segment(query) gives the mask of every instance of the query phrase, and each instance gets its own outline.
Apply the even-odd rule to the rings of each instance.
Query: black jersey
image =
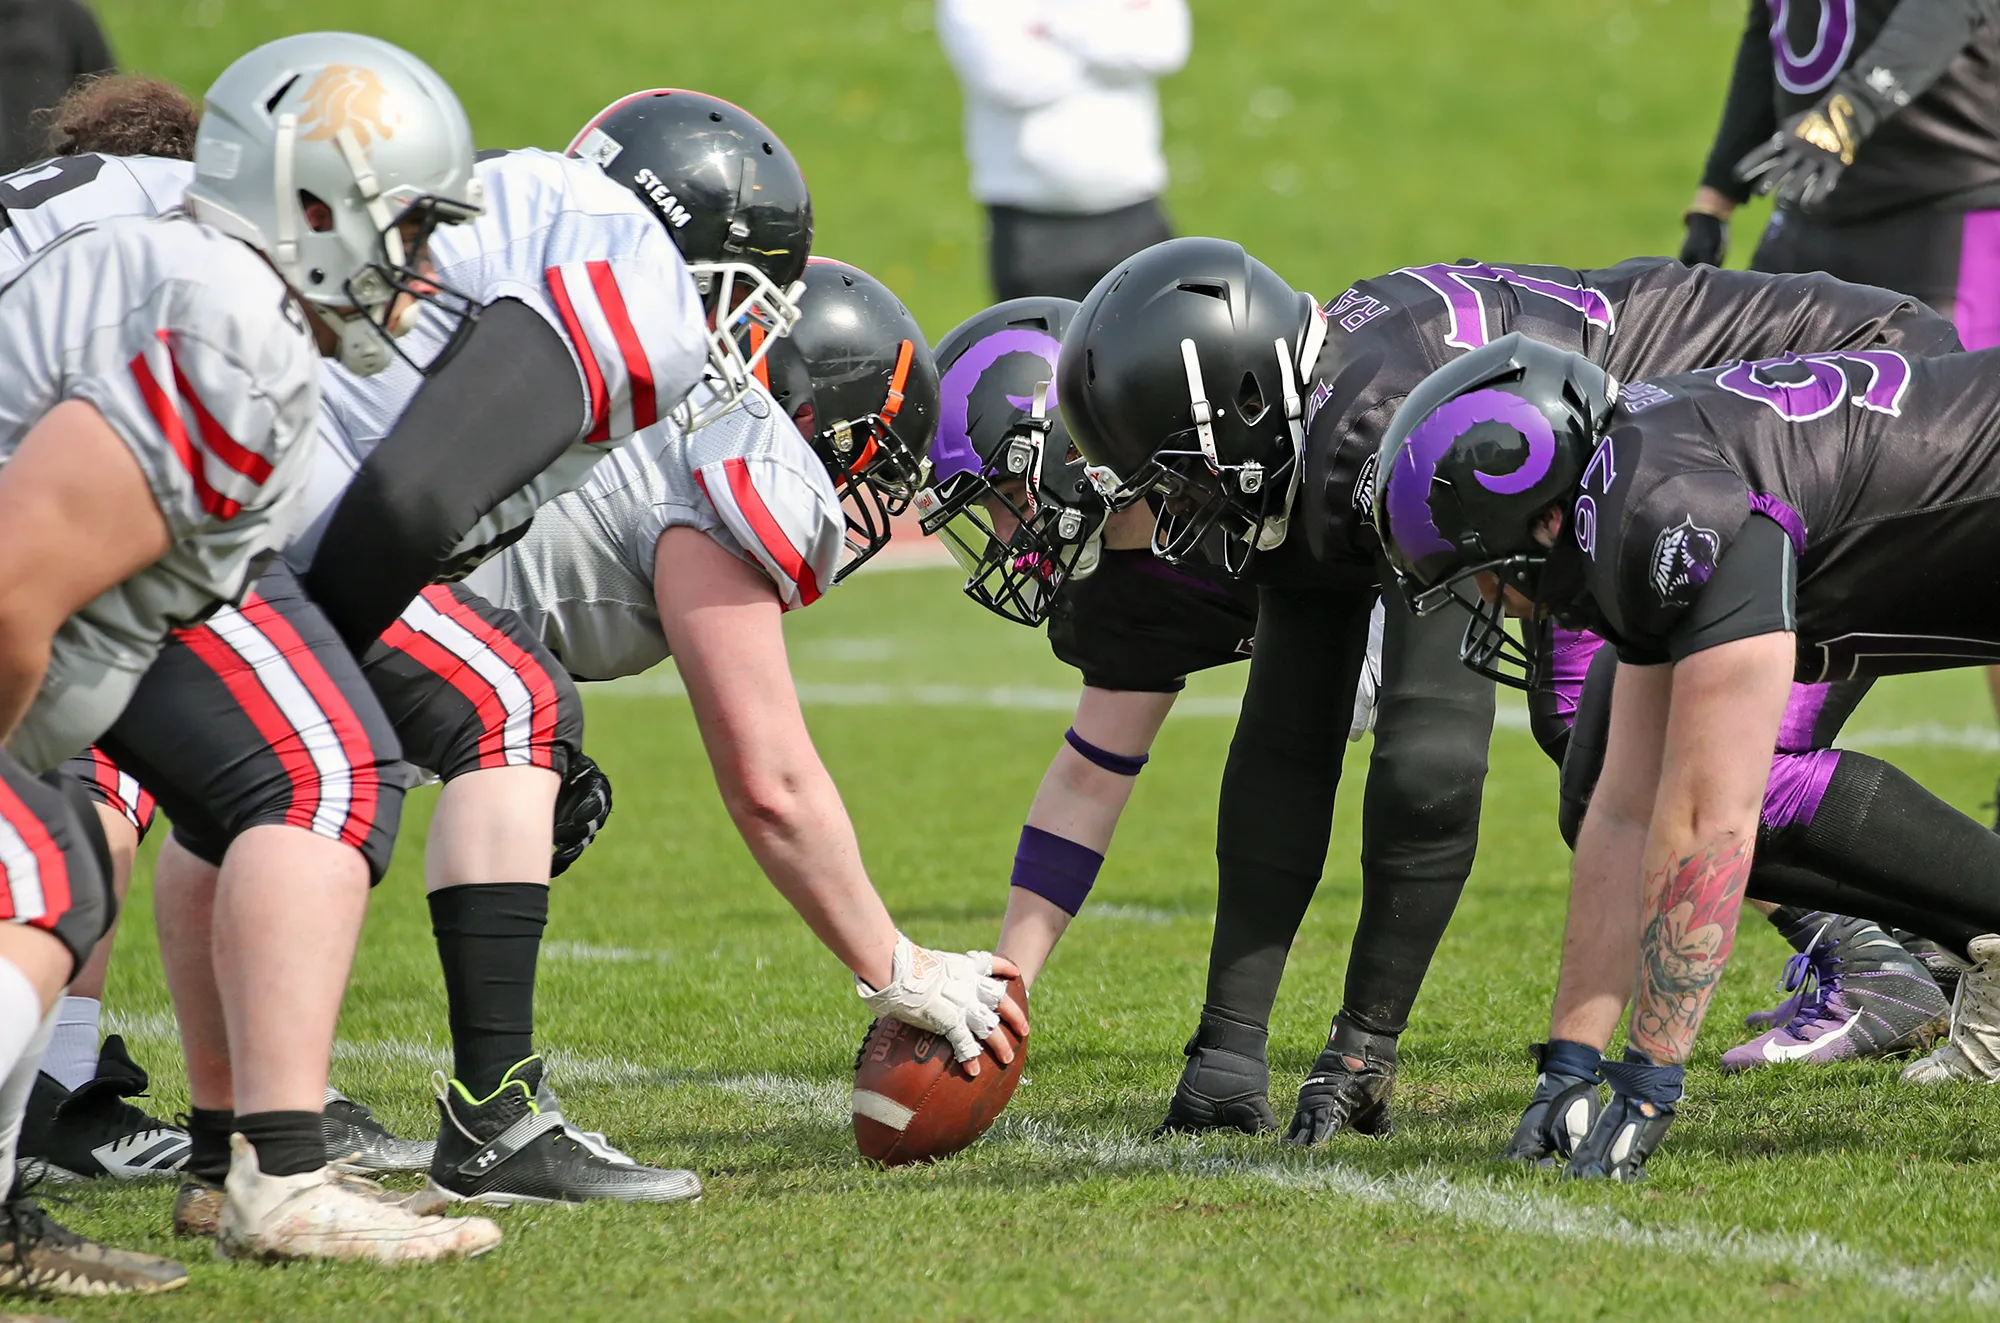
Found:
[[[2000,350],[1927,359],[1871,350],[1788,358],[1627,385],[1586,470],[1563,535],[1542,574],[1542,595],[1563,623],[1604,633],[1626,661],[1655,665],[1739,638],[1796,628],[1801,682],[1834,680],[2000,661]]]
[[[1080,670],[1088,687],[1148,692],[1179,692],[1188,674],[1248,658],[1257,620],[1257,597],[1254,585],[1228,576],[1220,569],[1197,563],[1167,564],[1145,549],[1104,551],[1094,574],[1068,580],[1056,598],[1048,622],[1048,639],[1057,658]]]
[[[2000,23],[1991,0],[1753,0],[1717,134],[1701,182],[1741,202],[1750,192],[1732,171],[1742,156],[1772,136],[1782,122],[1819,101],[1842,69],[1856,65],[1870,81],[1903,89],[1911,99],[1864,140],[1819,214],[1832,221],[1858,220],[1906,208],[1937,205],[1964,210],[2000,205]]]
[[[1756,360],[1793,352],[1889,347],[1920,355],[1954,352],[1960,347],[1951,323],[1907,296],[1818,274],[1777,275],[1682,265],[1666,258],[1634,258],[1611,268],[1585,271],[1549,266],[1464,263],[1407,268],[1358,283],[1328,305],[1328,334],[1307,403],[1306,471],[1295,523],[1302,523],[1313,554],[1334,573],[1373,582],[1376,548],[1369,513],[1371,468],[1380,442],[1404,396],[1430,373],[1462,353],[1513,331],[1588,356],[1620,381],[1673,374],[1734,360]]]

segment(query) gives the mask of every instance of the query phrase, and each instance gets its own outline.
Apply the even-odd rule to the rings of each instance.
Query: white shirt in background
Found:
[[[966,100],[965,135],[974,195],[981,203],[1048,212],[1084,214],[1115,210],[1160,195],[1168,181],[1155,80],[1184,66],[1190,50],[1190,18],[1185,0],[938,0],[938,33],[961,82]]]

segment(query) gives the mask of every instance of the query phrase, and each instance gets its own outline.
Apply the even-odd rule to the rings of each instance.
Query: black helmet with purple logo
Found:
[[[1547,551],[1534,534],[1542,512],[1573,495],[1616,399],[1616,386],[1602,368],[1583,356],[1513,333],[1462,356],[1427,376],[1404,400],[1378,451],[1372,503],[1376,530],[1403,592],[1419,615],[1455,602],[1471,614],[1460,656],[1475,671],[1516,687],[1531,687],[1540,668],[1506,632],[1503,603],[1484,601],[1468,587],[1473,576],[1488,572],[1534,601]]]

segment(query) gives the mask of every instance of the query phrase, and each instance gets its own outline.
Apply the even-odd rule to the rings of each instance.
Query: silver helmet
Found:
[[[196,178],[185,197],[195,217],[260,249],[316,317],[339,335],[339,362],[359,374],[379,372],[393,360],[393,337],[407,332],[416,322],[419,300],[438,301],[445,296],[416,269],[433,226],[472,220],[483,210],[482,188],[474,173],[473,139],[464,111],[446,83],[422,61],[388,42],[352,33],[309,33],[268,42],[233,62],[207,91],[195,149]],[[400,313],[392,315],[399,293],[414,296]]]

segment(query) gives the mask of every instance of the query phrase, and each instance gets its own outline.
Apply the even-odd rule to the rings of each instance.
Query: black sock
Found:
[[[191,1148],[186,1164],[187,1173],[206,1181],[219,1183],[226,1178],[231,1159],[230,1139],[235,1119],[233,1111],[191,1107],[187,1115]]]
[[[255,1149],[260,1171],[267,1175],[281,1177],[316,1171],[328,1163],[321,1111],[269,1111],[255,1114],[238,1114],[234,1120],[234,1129],[245,1136]]]
[[[513,1065],[533,1054],[533,999],[539,948],[548,913],[548,887],[543,884],[504,883],[457,886],[429,893],[429,905],[448,998],[456,1077],[476,1099],[490,1095]]]

